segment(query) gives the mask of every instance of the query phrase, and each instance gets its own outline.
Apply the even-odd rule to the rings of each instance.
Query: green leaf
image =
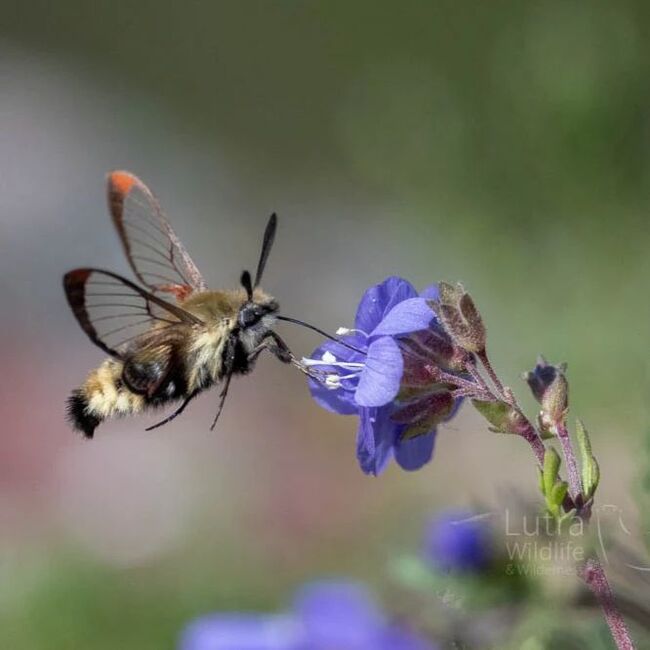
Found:
[[[552,494],[552,490],[557,480],[558,475],[561,462],[560,456],[553,447],[546,448],[544,459],[543,473],[544,475],[544,492],[547,496]]]
[[[559,521],[560,527],[563,522],[568,520],[572,520],[576,514],[577,510],[574,508],[569,511],[559,516]]]
[[[591,471],[592,475],[592,483],[590,487],[588,496],[593,496],[599,484],[600,476],[600,468],[596,458],[592,456],[592,467]]]
[[[397,558],[390,564],[389,569],[391,574],[402,586],[419,591],[430,591],[432,587],[433,581],[432,573],[430,568],[416,556],[404,555]]]
[[[550,500],[555,506],[560,507],[567,493],[568,489],[568,485],[566,481],[561,481],[554,485],[550,496]]]
[[[581,460],[581,476],[583,491],[587,497],[593,496],[599,481],[599,467],[597,461],[593,455],[589,435],[582,421],[579,418],[576,422],[576,435],[580,452]]]

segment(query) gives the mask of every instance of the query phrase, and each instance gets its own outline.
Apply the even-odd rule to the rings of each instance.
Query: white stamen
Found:
[[[358,362],[341,362],[337,361],[323,360],[307,358],[303,357],[302,360],[303,365],[308,366],[312,366],[325,365],[334,366],[346,369],[352,369],[363,368],[365,364]]]
[[[341,385],[341,379],[339,375],[331,374],[326,377],[325,381],[325,385],[327,389],[334,390],[338,389]]]
[[[325,351],[322,356],[322,360],[328,364],[332,364],[336,363],[336,358],[334,354],[333,354],[329,351]]]
[[[357,333],[362,335],[367,338],[368,334],[364,331],[360,329],[340,327],[336,331],[336,335],[340,336],[352,334]]]

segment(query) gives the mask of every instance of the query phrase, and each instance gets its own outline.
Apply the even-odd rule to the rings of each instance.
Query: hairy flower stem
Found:
[[[489,398],[496,399],[500,398],[517,410],[526,423],[525,428],[518,434],[527,441],[533,451],[540,466],[543,466],[545,453],[545,447],[543,442],[536,429],[520,408],[511,391],[503,385],[493,368],[485,351],[478,355],[495,388],[499,391],[500,395],[495,395],[486,382],[478,370],[474,358],[467,361],[466,368],[478,386],[482,394],[475,396],[481,399]]]
[[[520,434],[530,445],[535,455],[539,465],[543,468],[545,452],[545,446],[542,440],[533,426],[528,420],[527,422],[527,426]]]
[[[612,592],[602,565],[597,558],[589,558],[581,569],[580,573],[582,578],[595,596],[600,605],[618,650],[635,650],[635,646],[622,616],[616,606]]]
[[[488,357],[485,348],[480,352],[477,355],[485,369],[491,381],[502,399],[508,403],[511,403],[509,399],[511,393],[506,389],[494,370]]]
[[[479,390],[486,395],[488,399],[495,401],[499,398],[494,394],[493,390],[487,383],[479,371],[474,357],[472,356],[465,361],[465,368],[469,374],[470,374]]]
[[[568,473],[569,491],[573,501],[576,503],[578,498],[582,492],[582,487],[578,465],[566,425],[562,420],[553,426],[553,431],[560,441]]]

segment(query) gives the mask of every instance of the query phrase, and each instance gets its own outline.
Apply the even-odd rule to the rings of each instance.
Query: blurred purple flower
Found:
[[[180,650],[301,650],[299,628],[291,618],[283,616],[232,613],[234,614],[218,614],[202,617],[191,623],[183,632],[179,646]]]
[[[480,515],[474,515],[468,512],[451,510],[438,515],[431,520],[425,532],[423,548],[423,555],[426,562],[439,570],[446,571],[453,571],[476,572],[486,568],[489,564],[492,557],[492,542],[489,525]]]
[[[434,650],[432,645],[407,629],[388,622],[366,589],[360,584],[348,581],[324,581],[306,585],[298,592],[292,610],[289,614],[275,616],[234,614],[209,616],[197,620],[186,629],[181,639],[180,650],[331,650],[335,648],[339,650]]]
[[[454,415],[461,400],[454,401],[449,390],[442,388],[431,371],[443,357],[453,355],[453,345],[441,327],[429,303],[438,297],[437,286],[430,287],[419,295],[409,281],[396,277],[389,277],[383,282],[366,290],[358,307],[353,329],[342,328],[338,332],[347,346],[333,341],[324,342],[304,363],[320,374],[320,380],[310,379],[310,389],[313,397],[320,406],[335,413],[347,415],[357,414],[360,419],[357,436],[357,457],[364,473],[378,475],[393,457],[404,470],[416,470],[428,462],[433,454],[436,425]]]

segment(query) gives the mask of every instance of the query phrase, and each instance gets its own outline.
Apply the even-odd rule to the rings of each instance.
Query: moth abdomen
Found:
[[[87,438],[93,438],[95,429],[102,422],[102,418],[90,412],[88,408],[88,401],[82,389],[77,389],[72,392],[67,401],[67,411],[68,419],[75,429],[79,430]]]
[[[91,372],[82,386],[74,391],[68,399],[68,417],[74,428],[80,431],[88,438],[92,438],[97,426],[109,417],[137,414],[149,408],[156,408],[185,397],[187,390],[187,382],[182,364],[176,365],[168,372],[152,394],[134,389],[130,382],[134,379],[133,371],[127,379],[128,365],[117,359],[106,359],[98,368]],[[157,372],[155,368],[147,367],[152,372]]]
[[[73,425],[87,437],[92,438],[96,427],[105,419],[112,416],[133,414],[141,411],[145,405],[144,397],[133,392],[127,387],[122,379],[123,363],[115,359],[106,359],[101,365],[90,373],[81,387],[73,392],[68,401],[68,414]]]

